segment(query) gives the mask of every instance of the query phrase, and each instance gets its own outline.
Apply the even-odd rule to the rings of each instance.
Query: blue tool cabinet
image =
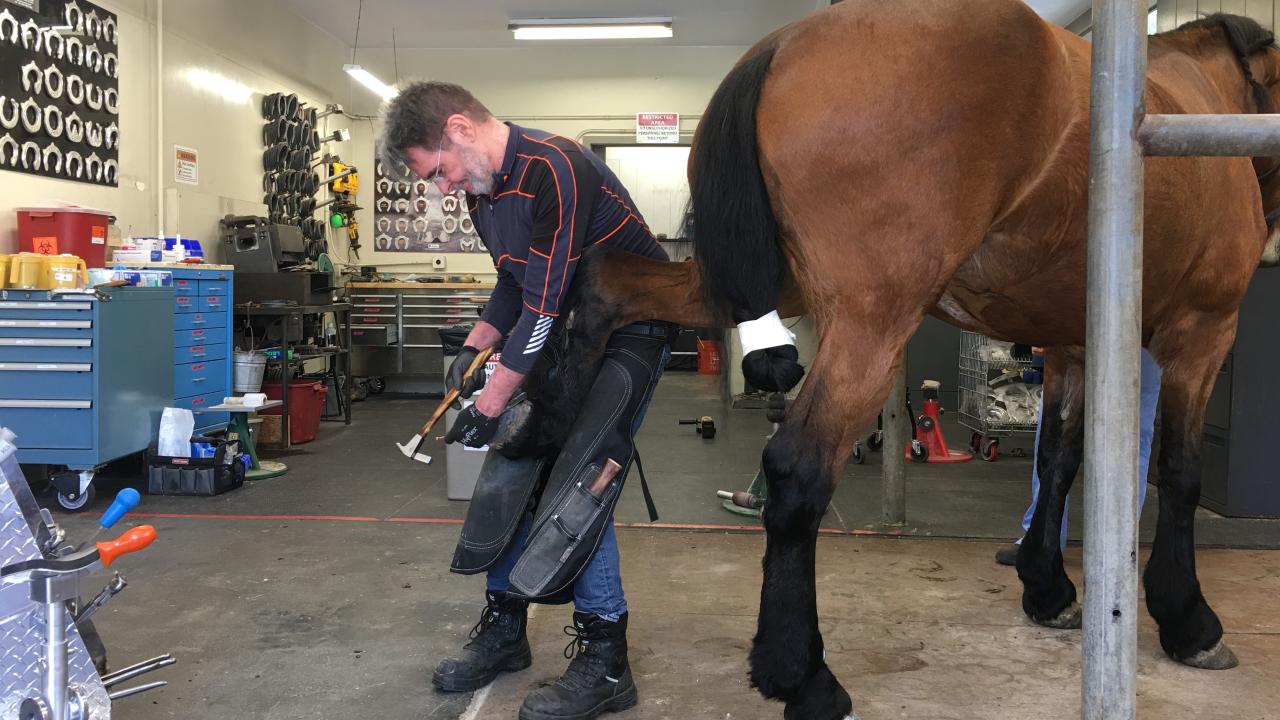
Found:
[[[45,290],[0,290],[0,424],[16,432],[20,463],[60,465],[89,474],[105,462],[146,449],[158,434],[160,416],[173,397],[168,372],[173,366],[173,288],[115,288],[93,293],[56,293]]]
[[[174,286],[173,383],[173,407],[196,409],[216,405],[231,394],[233,369],[232,336],[233,271],[229,269],[188,268],[166,267],[172,273]],[[225,428],[229,420],[228,413],[196,413],[196,434]]]

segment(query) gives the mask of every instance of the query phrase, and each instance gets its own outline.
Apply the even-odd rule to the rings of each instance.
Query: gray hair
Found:
[[[441,145],[445,120],[455,114],[462,114],[475,121],[482,121],[492,117],[490,111],[463,87],[452,83],[419,81],[408,84],[383,110],[383,130],[378,142],[378,154],[385,175],[404,180],[412,175],[407,164],[407,151],[414,146],[432,151]]]

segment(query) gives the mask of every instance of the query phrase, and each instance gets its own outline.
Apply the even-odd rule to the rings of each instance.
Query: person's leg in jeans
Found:
[[[1154,436],[1154,423],[1158,405],[1162,373],[1161,369],[1149,352],[1144,347],[1141,352],[1139,463],[1138,473],[1139,484],[1139,512],[1145,504],[1150,455]],[[1028,531],[1037,502],[1040,483],[1036,464],[1033,460],[1032,489],[1031,503],[1024,514],[1022,522],[1023,536]],[[1060,542],[1064,548],[1066,543],[1067,511],[1064,512]],[[1040,427],[1038,423],[1035,440],[1035,452],[1038,454]],[[1016,542],[1020,544],[1022,540],[1020,536]],[[1040,411],[1043,412],[1042,399]]]

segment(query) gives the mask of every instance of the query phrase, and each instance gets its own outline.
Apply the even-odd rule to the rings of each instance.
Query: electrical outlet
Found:
[[[434,255],[432,258],[432,268],[436,270],[446,270],[446,258],[442,255]]]

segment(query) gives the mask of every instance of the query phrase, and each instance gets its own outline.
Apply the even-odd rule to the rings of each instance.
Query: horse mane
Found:
[[[1268,48],[1277,48],[1275,36],[1272,31],[1265,29],[1253,18],[1224,13],[1215,13],[1186,23],[1163,35],[1172,35],[1198,29],[1221,29],[1238,59],[1243,73],[1261,113],[1269,113],[1273,111],[1271,98],[1266,89],[1253,78],[1248,59],[1252,55]]]

